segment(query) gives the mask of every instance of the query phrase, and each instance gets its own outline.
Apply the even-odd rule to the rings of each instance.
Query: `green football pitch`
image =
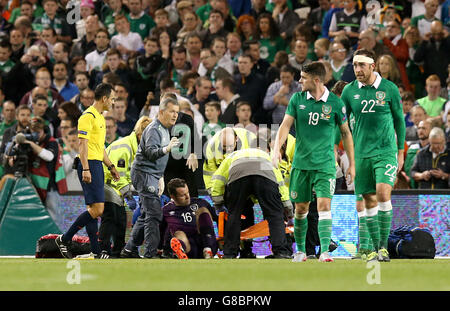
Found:
[[[376,263],[372,265],[362,261],[337,259],[332,263],[322,263],[312,260],[302,263],[293,263],[289,260],[245,259],[229,260],[214,259],[208,260],[148,260],[140,259],[81,260],[15,258],[1,258],[0,263],[0,290],[15,291],[51,291],[58,290],[69,291],[88,290],[111,291],[201,291],[325,291],[331,290],[348,291],[375,291],[379,290],[390,291],[450,291],[450,260],[443,259],[425,260],[393,260],[389,263]]]

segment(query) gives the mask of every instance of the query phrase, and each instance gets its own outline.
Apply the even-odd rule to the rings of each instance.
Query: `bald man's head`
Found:
[[[359,36],[359,45],[361,49],[373,50],[376,44],[376,36],[375,32],[369,29],[362,31]]]
[[[226,154],[230,153],[234,151],[236,147],[237,138],[233,128],[225,127],[221,132],[221,143],[224,154]]]
[[[431,23],[431,27],[430,30],[432,37],[436,40],[441,40],[443,37],[443,26],[441,21],[436,20]]]
[[[31,93],[31,97],[33,98],[37,95],[39,94],[42,95],[47,96],[47,92],[44,88],[37,86],[34,88],[33,89]]]

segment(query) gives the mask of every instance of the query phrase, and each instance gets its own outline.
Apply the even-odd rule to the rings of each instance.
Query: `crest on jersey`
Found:
[[[331,116],[330,114],[323,114],[323,112],[320,116],[321,119],[327,121],[329,121]]]
[[[382,101],[385,97],[386,96],[385,92],[381,91],[377,91],[376,94],[376,98],[380,101]]]
[[[291,191],[291,197],[292,199],[296,199],[297,197],[297,192],[293,191]]]
[[[344,105],[342,108],[342,112],[345,116],[346,112],[346,108]]]
[[[333,108],[329,105],[323,105],[322,108],[322,112],[327,115],[331,113],[332,109]]]
[[[140,30],[144,30],[146,26],[145,24],[140,24],[139,26]]]
[[[198,210],[198,208],[199,208],[197,204],[192,204],[191,206],[190,204],[190,209],[194,212]]]

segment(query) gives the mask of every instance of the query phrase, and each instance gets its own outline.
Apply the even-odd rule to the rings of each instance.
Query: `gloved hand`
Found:
[[[220,212],[224,212],[228,213],[228,211],[226,207],[222,204],[215,204],[214,207],[216,211],[216,213],[218,216]]]
[[[132,197],[125,197],[124,199],[127,205],[130,209],[130,210],[134,211],[136,209],[137,205],[137,204],[134,198]]]
[[[165,148],[167,148],[167,152],[170,152],[174,146],[175,147],[177,146],[181,143],[180,142],[177,137],[172,137],[172,138],[169,143],[167,147]]]

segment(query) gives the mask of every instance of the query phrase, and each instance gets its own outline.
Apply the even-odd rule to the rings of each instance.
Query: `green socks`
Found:
[[[380,234],[380,247],[388,248],[388,240],[391,228],[392,220],[392,214],[393,216],[391,201],[386,201],[388,202],[380,202],[379,204],[378,219]]]
[[[330,240],[331,242],[332,226],[331,211],[327,211],[323,212],[319,212],[318,230],[319,240],[320,238],[321,253],[327,252],[329,248]]]
[[[365,250],[369,250],[372,248],[370,236],[367,225],[366,218],[367,218],[365,210],[361,212],[358,212],[359,226],[359,250],[363,249]]]
[[[331,239],[332,230],[332,226],[331,211],[324,212],[319,212],[318,231],[322,253],[328,251],[329,246]],[[303,218],[294,218],[294,235],[297,247],[297,251],[300,251],[306,253],[305,246],[306,235],[308,227],[307,213],[300,216]]]
[[[297,248],[297,251],[302,251],[300,252],[306,253],[305,244],[308,225],[307,217],[308,213],[301,215],[302,218],[299,219],[297,214],[295,219],[294,220],[294,236]]]
[[[371,238],[373,243],[374,250],[377,251],[379,250],[380,238],[380,233],[378,219],[378,206],[375,207],[370,209],[366,209],[367,216],[366,219],[367,227]]]

